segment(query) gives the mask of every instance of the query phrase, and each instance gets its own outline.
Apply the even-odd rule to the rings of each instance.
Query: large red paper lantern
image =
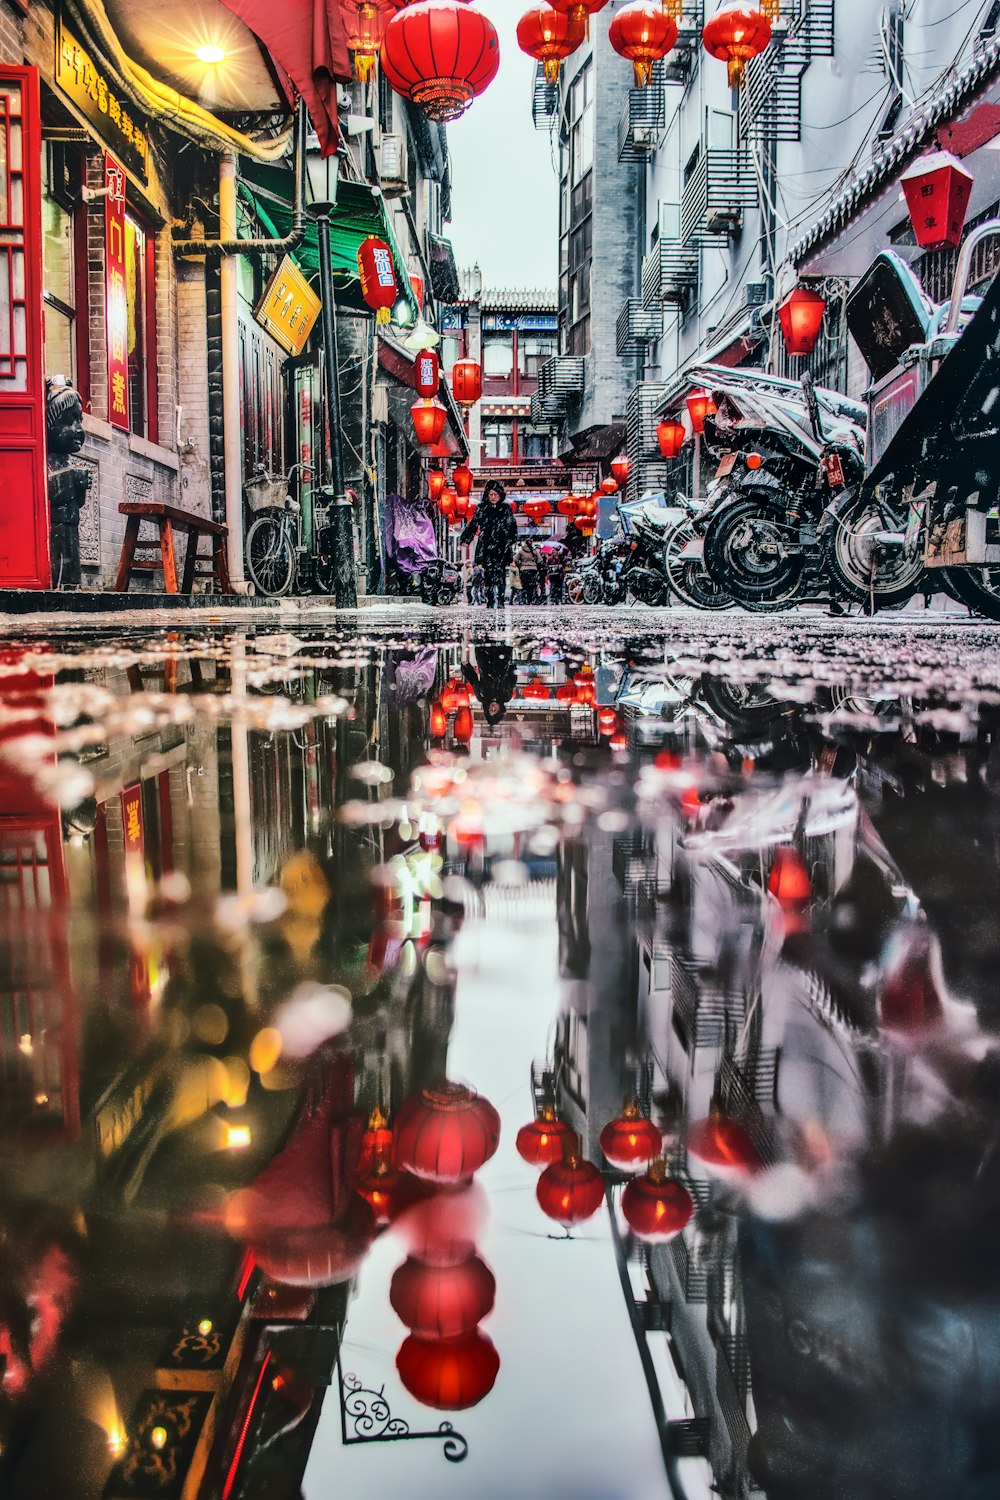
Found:
[[[700,434],[704,432],[705,417],[716,414],[717,408],[710,392],[703,388],[696,388],[689,393],[685,400],[694,432]]]
[[[609,41],[617,54],[633,62],[635,87],[644,88],[650,81],[653,63],[667,56],[677,41],[678,33],[677,23],[663,5],[653,0],[633,0],[616,13],[609,26]]]
[[[724,1178],[745,1176],[758,1170],[762,1164],[759,1154],[745,1128],[738,1122],[729,1118],[718,1107],[713,1107],[708,1117],[693,1124],[689,1129],[687,1146],[689,1155],[701,1164],[710,1174]]]
[[[422,1339],[410,1334],[397,1353],[396,1366],[403,1385],[410,1395],[426,1406],[445,1411],[464,1410],[476,1405],[493,1389],[500,1366],[499,1355],[490,1339],[478,1330],[461,1338],[449,1340]]]
[[[466,494],[460,491],[456,491],[455,511],[454,512],[456,518],[463,520],[467,518],[470,508],[470,497]]]
[[[498,36],[492,22],[472,5],[456,0],[414,0],[390,20],[383,38],[380,55],[383,72],[394,90],[413,102],[432,120],[443,122],[458,118],[495,77],[499,66]]]
[[[457,498],[456,492],[450,487],[446,487],[442,492],[439,503],[440,514],[449,520],[455,513]]]
[[[524,505],[524,514],[534,523],[538,523],[543,520],[550,514],[551,506],[548,500],[540,498],[525,500]]]
[[[460,464],[453,470],[452,481],[458,495],[468,497],[471,493],[473,479],[472,470],[465,464]]]
[[[517,41],[521,50],[542,64],[546,81],[554,86],[558,81],[562,61],[580,46],[586,35],[586,19],[577,12],[565,13],[541,0],[522,15],[516,26]]]
[[[409,1098],[401,1107],[395,1125],[397,1165],[423,1179],[444,1184],[459,1184],[471,1178],[496,1151],[500,1133],[500,1117],[489,1102],[467,1086],[446,1080]]]
[[[645,1174],[628,1183],[622,1194],[622,1212],[633,1234],[646,1243],[667,1243],[682,1231],[693,1215],[694,1205],[691,1195],[682,1184],[667,1177],[662,1162],[653,1164]]]
[[[536,1187],[536,1198],[543,1212],[550,1218],[568,1228],[593,1216],[604,1200],[604,1184],[600,1172],[591,1162],[573,1156],[566,1160],[554,1162],[543,1170]]]
[[[631,471],[631,461],[626,455],[619,455],[611,461],[611,471],[619,487],[625,487]]]
[[[578,497],[572,494],[568,494],[559,500],[556,505],[556,510],[560,515],[571,518],[577,515],[578,511]]]
[[[537,680],[531,680],[522,687],[522,698],[531,701],[548,701],[551,696],[551,690],[547,683]]]
[[[974,178],[956,157],[945,151],[937,151],[920,158],[902,175],[901,182],[918,246],[925,249],[935,249],[960,244]]]
[[[492,1271],[476,1253],[456,1264],[435,1265],[411,1256],[396,1269],[391,1279],[389,1298],[394,1311],[411,1332],[425,1339],[454,1339],[472,1333],[494,1307],[496,1284]]]
[[[621,1115],[608,1123],[603,1129],[600,1136],[601,1150],[609,1163],[623,1172],[637,1172],[646,1168],[663,1150],[662,1132],[648,1119],[642,1115],[635,1100],[628,1100]]]
[[[469,689],[461,679],[452,677],[447,682],[440,695],[442,705],[447,713],[451,714],[455,712],[462,706],[467,706],[471,701]]]
[[[416,439],[419,445],[427,447],[437,443],[442,436],[447,414],[445,406],[436,400],[419,400],[410,407]]]
[[[429,715],[429,733],[434,738],[443,738],[447,731],[447,716],[441,703],[437,701],[431,704]]]
[[[468,409],[480,399],[482,392],[482,371],[479,362],[469,359],[462,359],[455,362],[452,371],[452,388],[456,403],[464,409]]]
[[[768,883],[768,890],[784,910],[802,910],[812,898],[812,884],[808,869],[801,855],[795,847],[789,845],[777,847]]]
[[[344,21],[347,45],[353,55],[353,66],[355,77],[362,82],[367,82],[375,65],[387,22],[395,7],[382,0],[378,4],[371,0],[360,0],[360,3],[341,3],[341,12]]]
[[[600,482],[600,492],[609,496],[617,493],[619,488],[618,481],[612,476],[607,476]]]
[[[748,4],[738,3],[724,7],[703,26],[703,45],[710,55],[727,63],[730,88],[738,88],[743,80],[746,64],[765,50],[771,39],[771,23],[763,12]]]
[[[558,1119],[553,1108],[544,1105],[537,1119],[519,1129],[516,1139],[516,1149],[524,1161],[533,1166],[543,1167],[563,1159],[564,1149],[572,1146],[574,1133],[567,1123]]]
[[[438,391],[440,375],[439,361],[436,352],[432,350],[423,350],[417,354],[414,364],[414,383],[419,395],[427,399],[434,398]]]
[[[679,456],[685,440],[686,432],[683,423],[675,419],[668,419],[657,423],[657,439],[662,456],[667,459],[675,459]]]
[[[429,497],[432,502],[438,501],[445,488],[447,482],[445,473],[438,469],[431,469],[428,475],[428,491]]]
[[[779,320],[787,352],[793,356],[804,356],[812,353],[817,343],[826,305],[825,299],[813,289],[797,286],[779,307]]]
[[[363,298],[368,306],[375,311],[377,323],[383,324],[389,321],[390,311],[397,299],[397,283],[390,247],[382,240],[374,236],[369,236],[358,246],[357,261]]]
[[[472,740],[474,724],[471,708],[466,705],[457,710],[454,721],[453,731],[455,740],[460,743],[467,744]]]
[[[590,538],[594,533],[595,529],[595,524],[592,518],[581,515],[576,517],[573,523],[574,527],[584,536]]]

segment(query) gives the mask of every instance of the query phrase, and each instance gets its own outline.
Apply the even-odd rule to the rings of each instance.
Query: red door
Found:
[[[47,486],[45,451],[45,407],[42,306],[41,147],[37,69],[2,65],[0,69],[0,495],[0,587],[46,588],[50,586]]]

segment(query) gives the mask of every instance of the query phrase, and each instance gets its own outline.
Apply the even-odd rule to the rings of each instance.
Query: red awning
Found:
[[[352,73],[344,23],[337,0],[266,0],[222,0],[223,4],[252,30],[305,101],[324,154],[334,151],[338,138],[336,83],[351,81]]]

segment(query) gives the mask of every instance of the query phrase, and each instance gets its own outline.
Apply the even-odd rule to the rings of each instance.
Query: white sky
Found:
[[[548,132],[534,130],[531,109],[535,63],[518,48],[514,31],[528,0],[482,0],[479,6],[493,21],[499,36],[501,62],[498,76],[461,119],[447,127],[453,170],[453,221],[448,230],[460,269],[479,261],[486,287],[534,287],[554,291],[557,278],[557,185]]]

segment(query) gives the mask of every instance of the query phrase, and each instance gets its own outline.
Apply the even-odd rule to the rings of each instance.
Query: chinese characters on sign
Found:
[[[128,308],[126,277],[125,174],[113,157],[105,156],[105,184],[108,191],[105,198],[107,363],[108,367],[108,419],[112,426],[124,431],[129,431],[128,382]]]
[[[55,77],[57,85],[95,129],[104,143],[113,150],[122,163],[144,183],[149,181],[149,144],[144,121],[137,117],[129,101],[121,99],[115,91],[115,85],[107,79],[84,48],[66,28],[60,14],[57,20],[55,47]]]
[[[289,257],[285,256],[270,279],[255,312],[255,318],[287,353],[294,356],[301,352],[314,326],[320,310],[320,300],[298,268]]]

